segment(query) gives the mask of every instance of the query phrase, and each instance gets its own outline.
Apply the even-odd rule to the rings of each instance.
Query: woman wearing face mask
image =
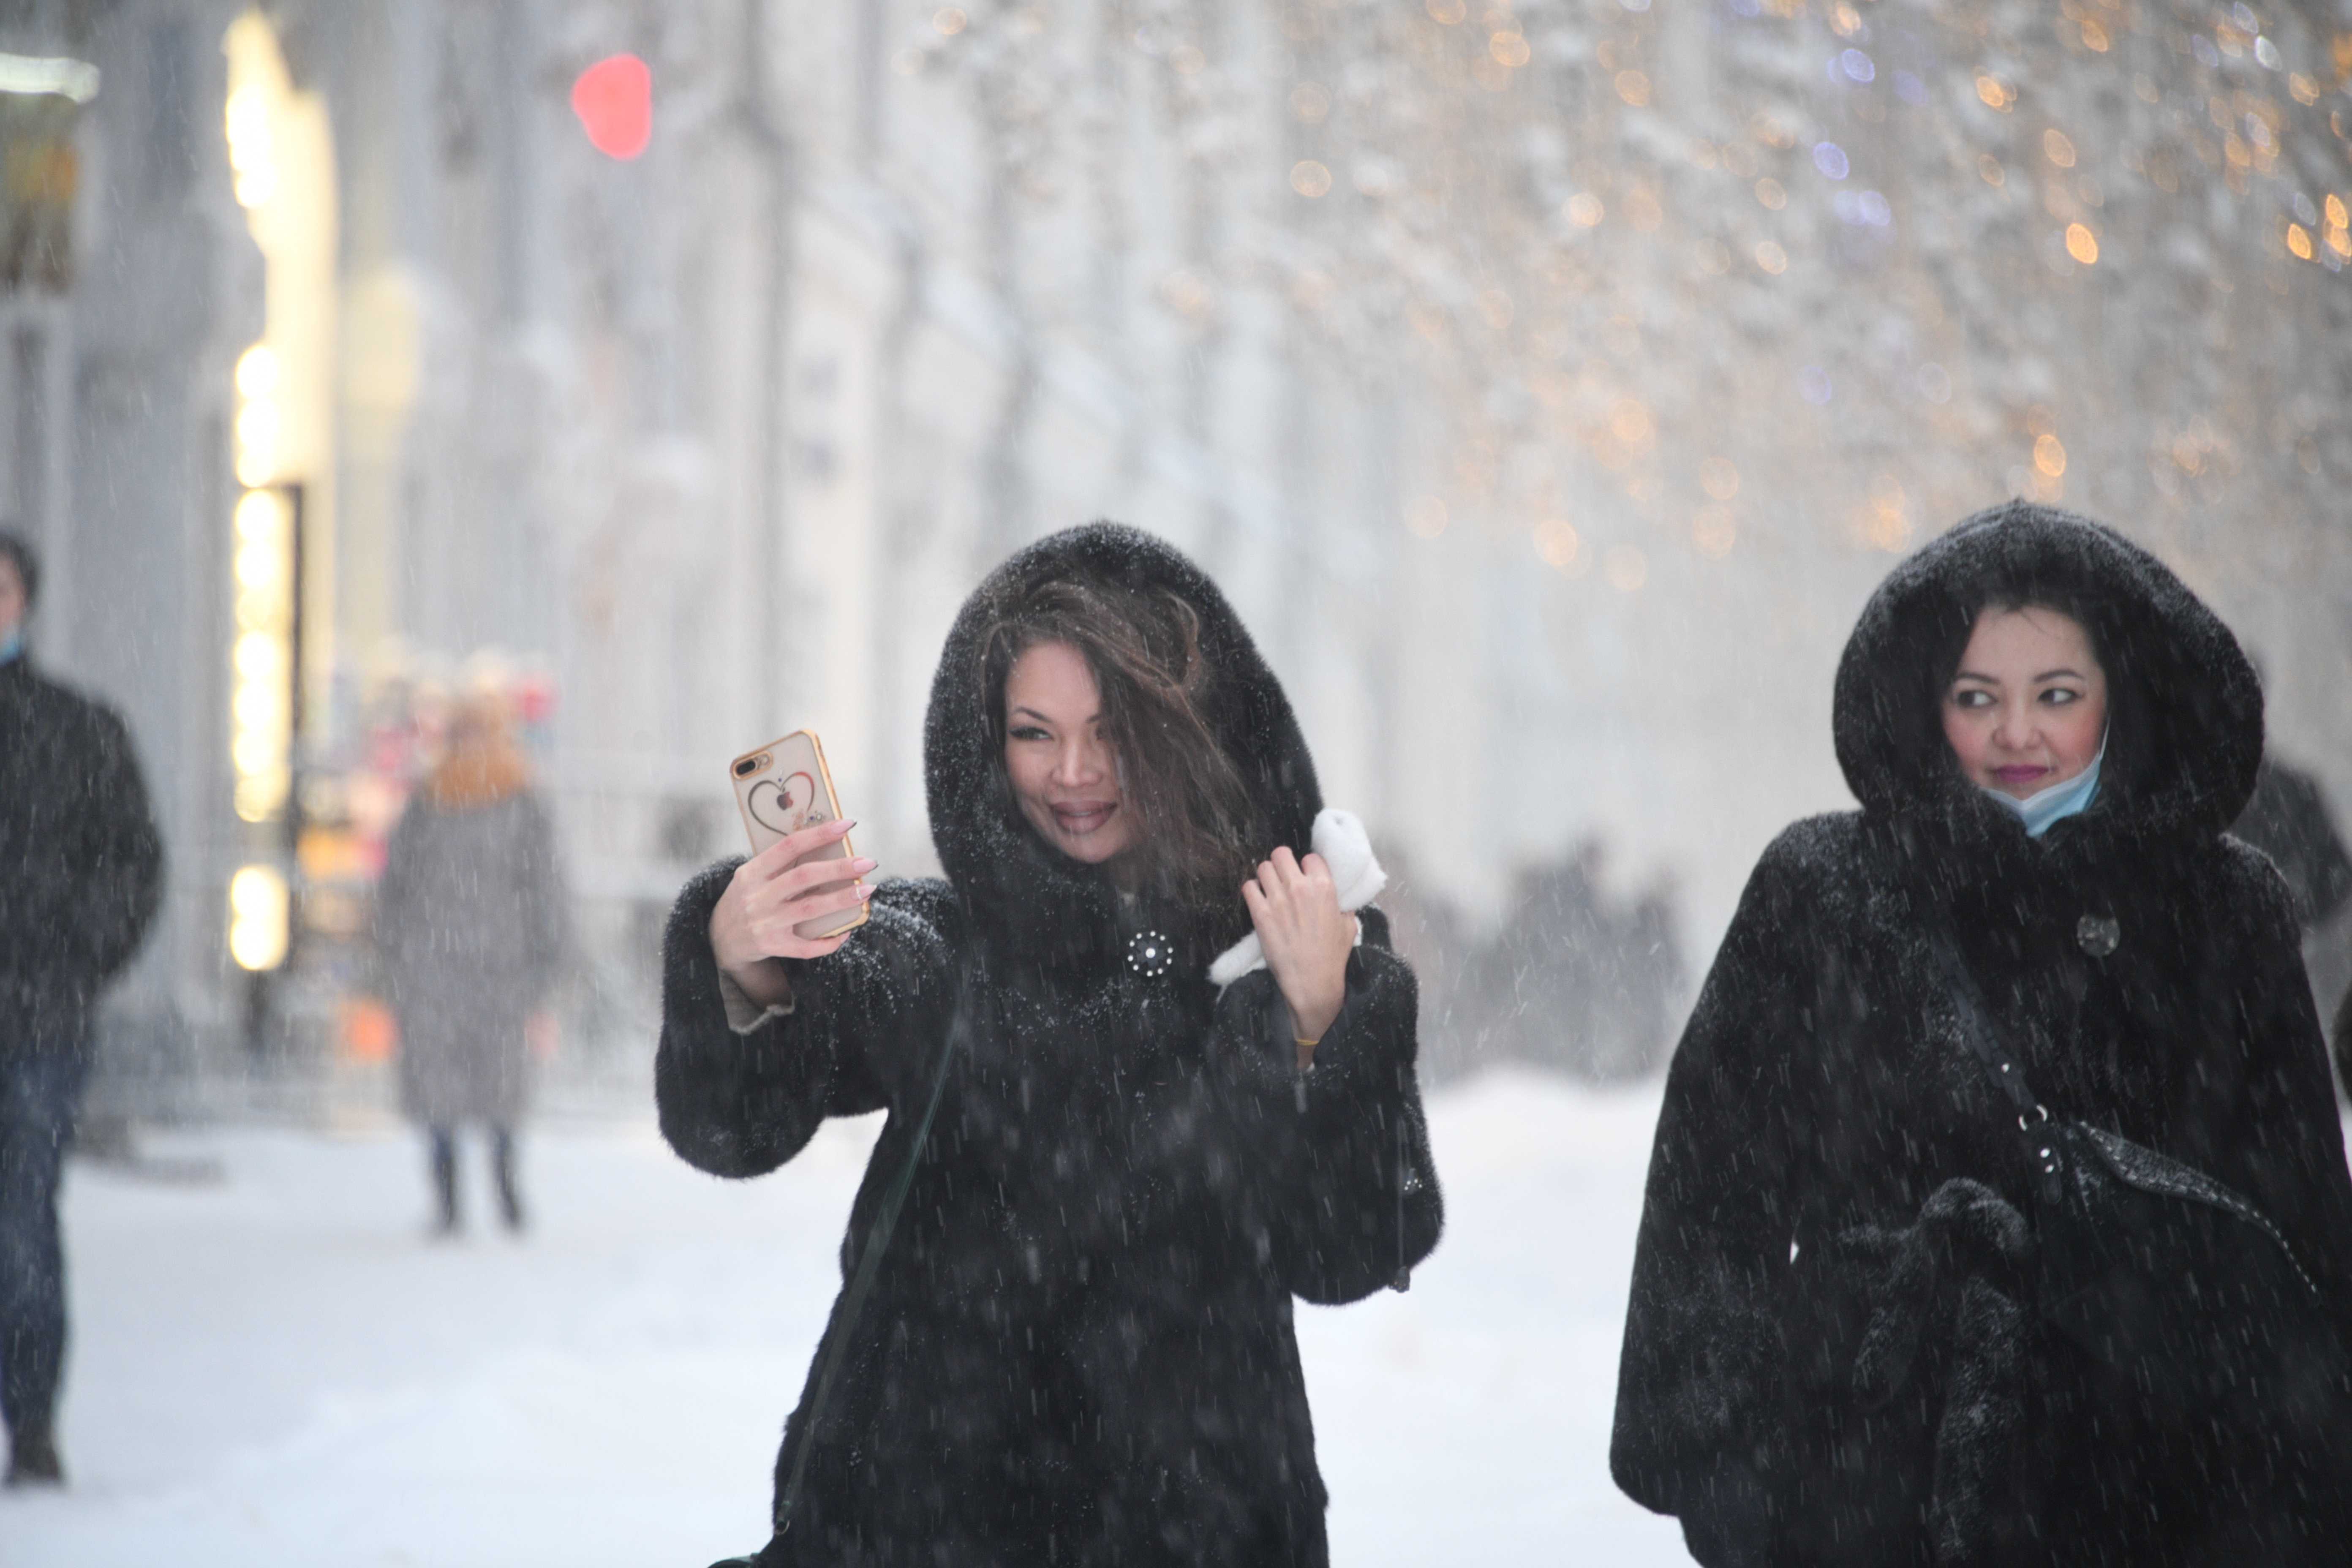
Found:
[[[1324,1500],[1291,1321],[1293,1297],[1346,1302],[1395,1282],[1434,1245],[1441,1211],[1415,1082],[1415,989],[1375,910],[1347,913],[1324,857],[1305,851],[1321,805],[1310,757],[1281,690],[1214,585],[1172,550],[1141,532],[1100,523],[1047,538],[1000,567],[962,608],[936,673],[926,730],[928,805],[944,879],[841,884],[841,863],[796,864],[846,826],[826,824],[688,885],[670,922],[657,1088],[664,1133],[687,1160],[717,1174],[757,1175],[792,1157],[825,1116],[888,1110],[844,1245],[845,1289],[778,1458],[774,1533],[758,1563],[1322,1563]],[[793,926],[866,899],[872,919],[847,937],[808,942]]]
[[[1834,710],[1836,752],[1862,809],[1795,824],[1758,865],[1674,1059],[1656,1136],[1624,1341],[1612,1469],[1646,1506],[1677,1515],[1701,1563],[2313,1563],[2341,1561],[2351,1486],[2338,1361],[2315,1353],[2308,1378],[2188,1417],[2168,1384],[2118,1378],[2122,1290],[2143,1289],[2170,1310],[2227,1297],[2219,1335],[2352,1341],[2352,1185],[2287,891],[2266,860],[2222,833],[2249,795],[2263,747],[2260,689],[2229,630],[2161,563],[2103,527],[2023,502],[1971,518],[1897,568],[1868,604],[1838,669]],[[2204,1173],[2260,1211],[2307,1280],[2265,1296],[2221,1275],[2220,1248],[2152,1279],[2122,1268],[2077,1299],[2056,1286],[2089,1254],[2050,1152],[2053,1127],[2081,1127]],[[2165,1236],[2204,1237],[2194,1203]]]

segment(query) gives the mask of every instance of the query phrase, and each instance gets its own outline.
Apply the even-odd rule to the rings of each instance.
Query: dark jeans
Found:
[[[64,1268],[57,1202],[65,1152],[70,1144],[74,1115],[89,1067],[89,1052],[72,1048],[26,1048],[0,1039],[0,1415],[12,1433],[45,1430],[51,1423],[67,1338]]]

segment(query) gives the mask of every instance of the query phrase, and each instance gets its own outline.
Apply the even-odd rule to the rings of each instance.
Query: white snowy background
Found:
[[[174,868],[169,910],[115,1003],[110,1114],[141,1116],[136,1163],[77,1163],[66,1196],[76,1335],[61,1420],[68,1492],[0,1495],[0,1565],[700,1564],[759,1541],[774,1447],[837,1279],[834,1251],[872,1126],[839,1126],[777,1176],[729,1186],[677,1163],[646,1120],[656,931],[679,881],[736,841],[720,770],[746,744],[813,722],[887,872],[928,865],[918,733],[932,648],[977,574],[1020,540],[1097,514],[1139,522],[1193,552],[1232,593],[1300,707],[1330,796],[1364,813],[1400,876],[1400,934],[1504,924],[1519,872],[1601,843],[1617,891],[1655,888],[1695,981],[1758,850],[1790,817],[1843,803],[1827,732],[1831,669],[1861,602],[1895,559],[1970,509],[2020,494],[2087,510],[2160,552],[2266,657],[2274,742],[2348,798],[2352,475],[2352,13],[2346,0],[877,0],[281,1],[267,7],[337,135],[339,464],[310,521],[338,574],[305,607],[339,660],[317,707],[499,647],[550,671],[562,696],[545,767],[579,904],[583,981],[566,1000],[566,1074],[626,1086],[529,1131],[532,1235],[427,1244],[421,1152],[331,1035],[347,974],[292,975],[284,1060],[256,1076],[223,943],[227,878],[256,849],[226,816],[228,502],[219,488],[232,366],[257,329],[265,288],[216,132],[226,3],[109,6],[89,47],[113,84],[179,59],[189,87],[185,175],[141,174],[163,120],[152,94],[110,86],[86,117],[89,268],[74,301],[5,304],[16,363],[55,326],[59,485],[14,494],[53,556],[41,656],[124,710],[148,762]],[[1677,1530],[1615,1493],[1605,1463],[1622,1300],[1655,1092],[1492,1072],[1432,1090],[1450,1230],[1409,1294],[1300,1314],[1339,1564],[1683,1563]],[[652,62],[657,132],[644,161],[613,164],[581,139],[564,89],[589,61],[626,47]],[[1465,1061],[1482,1022],[1434,1006],[1424,1045]],[[1566,1034],[1516,983],[1560,971],[1569,942],[1549,937],[1502,991]],[[361,733],[341,710],[314,714],[324,763]],[[2343,989],[2343,928],[2313,951]]]
[[[410,1135],[385,1124],[344,1135],[231,1129],[151,1140],[150,1163],[215,1164],[217,1181],[167,1181],[78,1163],[65,1205],[78,1321],[59,1433],[74,1485],[64,1493],[0,1493],[0,1563],[14,1568],[511,1568],[698,1567],[761,1542],[774,1447],[839,1279],[835,1249],[877,1120],[828,1125],[802,1157],[767,1179],[731,1184],[698,1174],[669,1154],[648,1122],[575,1123],[534,1133],[525,1153],[538,1224],[520,1243],[481,1226],[455,1244],[425,1240],[422,1153]],[[1598,1092],[1535,1075],[1498,1071],[1433,1095],[1431,1131],[1450,1212],[1444,1239],[1404,1295],[1384,1292],[1349,1309],[1300,1308],[1299,1326],[1339,1568],[1413,1564],[1684,1563],[1679,1530],[1618,1494],[1605,1465],[1624,1292],[1657,1089]]]

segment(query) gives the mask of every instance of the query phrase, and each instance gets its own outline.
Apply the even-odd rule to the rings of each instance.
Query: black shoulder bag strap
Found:
[[[2005,1044],[1970,971],[1960,954],[1949,929],[1931,920],[1927,932],[1931,954],[1959,1015],[1964,1039],[1989,1076],[2007,1098],[2016,1116],[2017,1126],[2032,1152],[2041,1199],[2053,1205],[2063,1196],[2060,1143],[2051,1133],[2051,1115],[2025,1081],[2022,1070]]]
[[[1988,1073],[2008,1096],[2035,1165],[2039,1195],[2046,1211],[2054,1212],[2065,1202],[2067,1184],[2063,1173],[2070,1156],[2085,1171],[2094,1163],[2104,1163],[2116,1182],[2155,1197],[2204,1205],[2259,1231],[2275,1247],[2295,1278],[2315,1298],[2320,1289],[2273,1222],[2244,1195],[2195,1167],[2098,1128],[2077,1122],[2057,1123],[2034,1096],[2002,1038],[1948,927],[1930,924],[1928,937],[1932,954],[1960,1015],[1965,1037]]]
[[[774,1512],[774,1538],[782,1538],[790,1530],[802,1493],[810,1455],[818,1438],[823,1417],[864,1302],[870,1293],[921,1160],[955,1058],[969,1034],[971,977],[969,963],[960,969],[955,1007],[927,1103],[901,1165],[884,1194],[824,1346],[819,1374],[810,1398],[789,1475]]]

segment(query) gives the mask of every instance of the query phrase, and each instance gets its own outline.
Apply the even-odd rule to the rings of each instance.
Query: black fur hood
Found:
[[[1273,837],[1254,850],[1261,858],[1281,843],[1305,852],[1322,801],[1305,740],[1279,683],[1217,586],[1186,557],[1157,537],[1125,525],[1098,521],[1052,534],[1013,555],[982,582],[963,605],[946,641],[931,689],[925,731],[927,798],[934,844],[946,876],[967,910],[975,938],[998,952],[1056,964],[1091,966],[1119,952],[1134,929],[1182,930],[1183,923],[1167,910],[1125,910],[1104,871],[1072,861],[1041,841],[1021,816],[994,751],[992,709],[1000,695],[985,689],[984,645],[988,630],[1030,587],[1052,579],[1086,580],[1133,589],[1165,590],[1182,597],[1201,616],[1201,650],[1212,671],[1203,715],[1253,789]],[[1236,890],[1233,930],[1182,931],[1179,961],[1193,970],[1247,927]]]
[[[2256,674],[2229,628],[2168,567],[2108,528],[2055,508],[2016,500],[1969,517],[1900,564],[1872,595],[1845,648],[1836,678],[1832,715],[1837,755],[1848,784],[1870,817],[1967,843],[2025,844],[2021,826],[1958,773],[1941,731],[1940,700],[1979,612],[1992,598],[2042,599],[2081,613],[2109,677],[2109,738],[2098,795],[2083,816],[2052,829],[2050,845],[2212,838],[2236,817],[2252,793],[2263,746],[2263,700]]]

